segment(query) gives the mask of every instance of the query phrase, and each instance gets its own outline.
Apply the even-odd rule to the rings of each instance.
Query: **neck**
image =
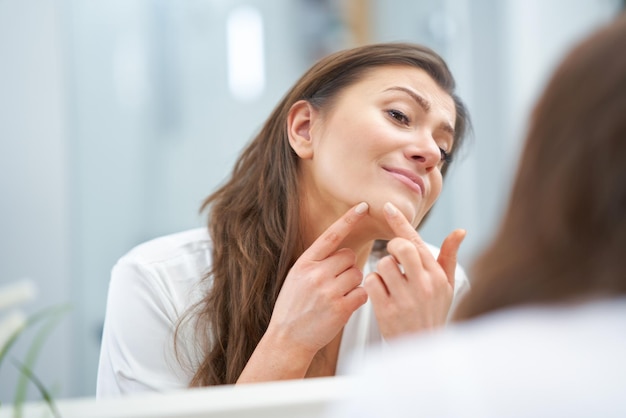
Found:
[[[332,224],[344,214],[342,213],[338,214],[330,210],[325,210],[318,208],[311,210],[306,205],[302,205],[300,226],[303,251],[307,248]],[[370,255],[376,238],[368,226],[368,221],[364,219],[352,232],[336,249],[347,248],[352,249],[356,255],[357,265],[362,271]]]

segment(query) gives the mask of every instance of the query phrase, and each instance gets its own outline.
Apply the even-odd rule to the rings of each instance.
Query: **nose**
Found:
[[[419,139],[406,146],[404,152],[405,157],[410,160],[423,169],[428,172],[437,167],[441,160],[441,150],[431,135],[420,135]]]

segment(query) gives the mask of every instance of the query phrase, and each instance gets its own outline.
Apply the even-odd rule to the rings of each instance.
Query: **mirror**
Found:
[[[20,308],[29,315],[47,306],[71,303],[71,311],[49,335],[34,367],[37,374],[59,398],[88,397],[94,394],[101,331],[110,271],[117,259],[134,246],[153,237],[203,225],[204,219],[197,213],[201,200],[226,177],[237,154],[285,91],[314,60],[334,50],[365,42],[406,40],[430,45],[447,59],[474,122],[474,140],[450,175],[446,188],[422,232],[427,241],[438,244],[451,229],[462,226],[470,232],[461,249],[461,262],[466,265],[495,227],[513,170],[529,107],[549,70],[571,42],[618,11],[621,2],[582,0],[532,1],[408,0],[199,0],[180,2],[161,0],[56,1],[52,2],[7,0],[0,3],[0,137],[1,245],[0,283],[7,284],[27,276],[36,284],[37,297]],[[12,402],[19,372],[8,361],[1,370],[0,402]],[[27,335],[12,348],[11,357],[23,358],[35,334]],[[27,399],[40,399],[38,392],[31,387]]]

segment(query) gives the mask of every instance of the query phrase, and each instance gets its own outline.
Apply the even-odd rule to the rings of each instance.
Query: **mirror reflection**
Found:
[[[409,41],[431,47],[446,60],[457,82],[457,91],[472,115],[473,136],[447,176],[441,196],[420,231],[426,241],[439,245],[451,230],[462,227],[469,232],[458,254],[461,265],[470,260],[495,228],[517,161],[517,154],[530,107],[550,70],[570,44],[616,13],[623,5],[618,1],[531,1],[291,0],[261,1],[225,0],[165,1],[0,1],[0,145],[0,189],[3,193],[0,280],[1,285],[19,284],[20,302],[0,312],[2,322],[17,310],[29,315],[51,306],[71,305],[47,337],[33,369],[58,397],[94,396],[107,292],[113,264],[132,247],[156,237],[205,225],[205,216],[198,211],[204,199],[226,179],[241,150],[256,133],[278,101],[305,70],[322,57],[342,49],[376,42]],[[9,362],[2,364],[0,402],[12,402],[20,372]],[[11,356],[24,358],[38,334],[33,327],[12,347]],[[31,386],[26,398],[41,398]]]

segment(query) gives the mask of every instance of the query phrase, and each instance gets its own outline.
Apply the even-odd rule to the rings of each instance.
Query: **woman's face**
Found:
[[[330,107],[319,112],[308,106],[311,122],[298,132],[305,134],[302,150],[292,137],[292,145],[301,158],[301,195],[316,212],[323,211],[337,217],[344,213],[349,207],[362,201],[370,204],[370,214],[379,220],[379,228],[387,235],[387,228],[382,217],[382,207],[388,200],[397,206],[415,228],[440,194],[442,185],[441,169],[444,163],[443,156],[452,149],[456,114],[454,100],[423,70],[407,66],[387,66],[375,68],[367,72],[361,80],[343,90]]]

